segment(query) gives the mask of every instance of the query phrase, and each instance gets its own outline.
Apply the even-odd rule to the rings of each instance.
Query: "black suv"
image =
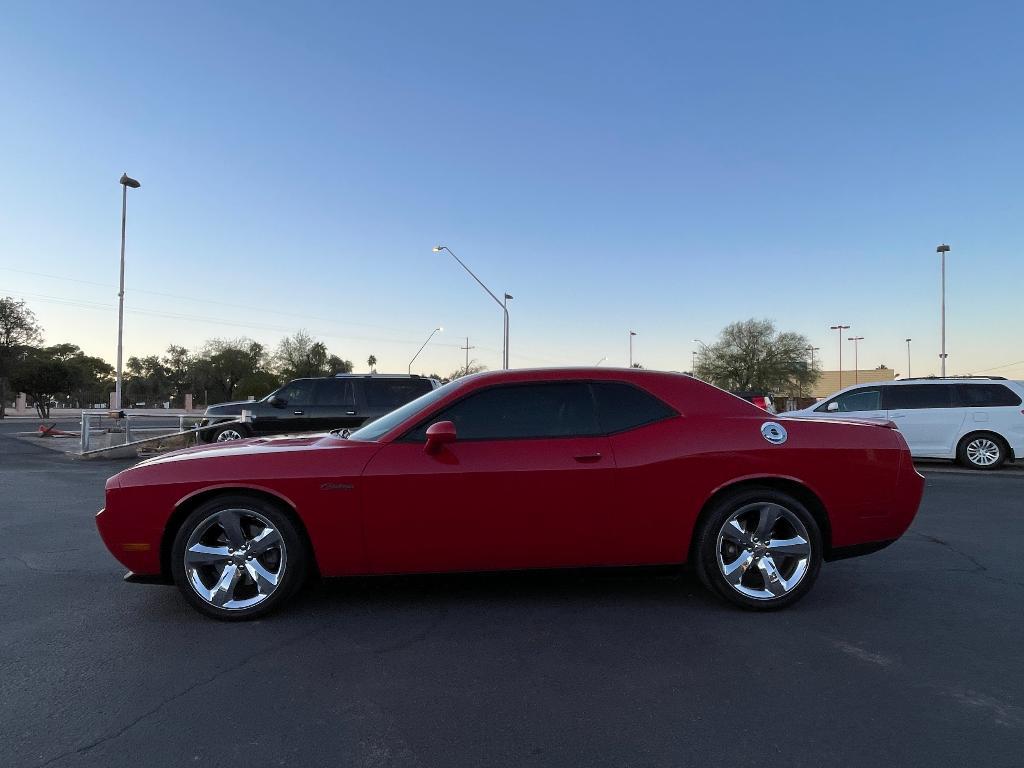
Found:
[[[231,423],[201,431],[202,441],[219,442],[263,434],[323,431],[339,428],[355,429],[440,386],[438,380],[412,375],[370,374],[338,374],[332,377],[295,379],[259,401],[239,401],[208,406],[202,425],[216,424],[220,417],[238,417],[244,409],[252,412],[252,422],[247,424]]]

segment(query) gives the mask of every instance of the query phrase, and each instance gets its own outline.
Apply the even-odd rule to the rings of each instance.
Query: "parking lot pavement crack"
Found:
[[[44,768],[70,757],[84,755],[101,746],[121,736],[162,710],[168,705],[186,696],[192,692],[242,668],[256,658],[299,642],[325,630],[325,627],[319,627],[254,652],[232,665],[193,683],[182,690],[160,700],[157,704],[113,732],[104,735],[76,749],[68,750],[37,764],[36,768]]]
[[[378,655],[383,655],[389,653],[406,649],[423,641],[438,627],[443,623],[448,613],[447,607],[442,607],[432,621],[419,631],[412,634],[408,637],[393,643],[378,648],[374,648],[373,652]]]
[[[973,556],[955,547],[947,541],[935,536],[915,532],[911,534],[932,543],[939,545],[948,549],[955,554],[963,558],[972,564],[976,572],[983,572],[989,569]]]

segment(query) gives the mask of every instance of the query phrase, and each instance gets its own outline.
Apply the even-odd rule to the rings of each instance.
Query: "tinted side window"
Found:
[[[815,409],[818,412],[830,412],[829,405],[834,402],[838,404],[838,409],[830,409],[834,412],[853,412],[881,410],[881,394],[879,389],[857,389],[846,393],[830,400]]]
[[[598,420],[602,432],[608,434],[628,430],[675,415],[675,411],[652,395],[634,386],[621,383],[595,383],[591,385],[596,400]]]
[[[426,379],[362,379],[367,406],[375,409],[382,408],[392,410],[432,390],[430,381]]]
[[[285,400],[288,405],[310,405],[313,401],[313,387],[314,381],[310,379],[299,379],[289,383],[277,392],[277,396]]]
[[[886,406],[888,410],[909,409],[948,408],[953,406],[953,385],[937,384],[893,386],[887,388],[886,395]]]
[[[958,386],[961,405],[967,407],[990,407],[1019,406],[1023,402],[1014,392],[1004,385],[998,384],[962,384]]]
[[[316,404],[323,406],[356,406],[355,383],[350,379],[335,379],[323,379],[317,382],[316,391]]]
[[[587,383],[571,383],[513,385],[497,387],[471,395],[438,414],[409,434],[407,439],[425,441],[425,432],[430,423],[447,420],[455,423],[458,440],[516,439],[594,435],[599,433],[593,400]]]

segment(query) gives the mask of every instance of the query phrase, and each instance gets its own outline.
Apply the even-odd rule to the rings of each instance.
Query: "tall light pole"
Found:
[[[949,245],[945,244],[941,244],[936,248],[936,252],[940,254],[941,258],[941,351],[940,355],[941,365],[941,376],[946,377],[946,338],[945,305],[946,284],[945,275],[945,259],[946,255],[951,249]]]
[[[500,299],[470,270],[468,266],[451,251],[451,249],[443,245],[438,245],[433,247],[433,252],[438,253],[446,250],[503,310],[503,341],[504,345],[503,360],[503,368],[508,370],[508,361],[509,357],[508,350],[509,317],[508,315],[507,300],[514,298],[506,292],[504,301]]]
[[[443,327],[439,326],[433,330],[410,361],[408,368],[408,372],[411,376],[411,365],[427,345],[434,335],[439,332],[443,332]]]
[[[907,358],[908,362],[907,369],[907,378],[911,378],[911,344],[912,338],[907,338],[905,339],[907,346]]]
[[[854,342],[855,356],[855,384],[859,382],[859,372],[858,349],[858,342],[865,338],[861,336],[855,336],[853,337],[848,337],[848,341],[849,340]]]
[[[842,389],[842,332],[850,328],[848,325],[837,325],[829,327],[832,330],[837,330],[839,335],[839,389]]]
[[[602,362],[604,362],[607,358],[607,356],[603,356],[595,365],[595,367],[600,366]]]
[[[117,353],[116,366],[115,399],[115,409],[120,410],[122,406],[122,373],[123,351],[123,309],[124,287],[125,256],[126,206],[127,188],[137,189],[141,186],[139,181],[129,177],[124,172],[119,181],[123,188],[122,203],[119,292]]]
[[[502,305],[504,317],[503,353],[504,369],[509,369],[509,354],[508,350],[509,338],[509,316],[507,306],[507,302],[515,298],[510,294],[504,292],[504,300]]]
[[[633,366],[633,338],[638,334],[634,331],[630,330],[629,333],[629,367],[632,368]]]

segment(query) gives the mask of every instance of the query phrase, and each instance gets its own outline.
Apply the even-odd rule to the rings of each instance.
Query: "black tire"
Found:
[[[244,439],[252,435],[245,425],[240,423],[229,423],[220,427],[212,428],[204,431],[204,441],[212,443]]]
[[[1006,461],[1009,451],[1005,440],[996,434],[988,432],[977,432],[965,436],[957,446],[957,460],[961,465],[974,470],[996,470]]]
[[[175,535],[171,555],[171,571],[175,583],[187,601],[198,611],[213,618],[229,621],[249,620],[263,616],[275,610],[298,590],[304,582],[309,568],[309,555],[304,540],[290,516],[273,503],[244,494],[224,494],[201,504],[187,517]],[[190,542],[204,548],[200,557],[210,556],[211,564],[186,563],[186,550]],[[240,534],[245,546],[230,543],[232,536],[221,520],[239,519],[239,529],[233,536]],[[280,542],[260,552],[260,535],[266,536],[263,542],[273,539],[274,530]],[[194,577],[205,590],[211,590],[216,597],[202,595],[192,581]],[[225,548],[231,555],[221,556],[210,553]],[[222,578],[226,587],[217,593],[216,586]],[[277,578],[272,587],[268,575]],[[224,602],[229,589],[232,599]],[[238,579],[230,578],[237,571]],[[233,607],[230,602],[243,603]]]
[[[753,487],[730,494],[718,500],[708,512],[696,533],[693,552],[694,565],[701,580],[710,590],[731,603],[750,610],[777,610],[791,605],[803,597],[813,585],[823,561],[823,544],[819,526],[805,506],[791,495],[769,488]],[[768,535],[759,534],[752,521],[761,519],[761,509],[779,511],[779,518],[768,531]],[[803,550],[805,546],[796,542],[788,547],[794,554],[782,554],[781,546],[773,553],[765,545],[768,540],[780,541],[785,536],[794,543],[798,537],[806,543],[806,557],[795,553]],[[739,583],[735,586],[727,579],[724,570],[730,565],[739,565]],[[725,528],[737,514],[738,528],[729,527],[728,537],[740,537],[747,535],[746,544],[742,545],[727,538]],[[767,573],[773,576],[772,585],[763,574]],[[770,519],[772,512],[765,512],[765,520]],[[787,588],[786,583],[795,578],[793,585]],[[780,588],[786,591],[774,595]],[[737,559],[726,561],[734,555]]]

